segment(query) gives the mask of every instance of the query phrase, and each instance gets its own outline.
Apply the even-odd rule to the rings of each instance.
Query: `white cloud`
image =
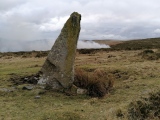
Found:
[[[111,48],[107,45],[103,44],[99,44],[95,42],[91,41],[80,41],[82,40],[78,41],[77,49],[78,47],[78,49],[82,49],[87,48],[87,49],[92,48],[96,49],[97,48]]]
[[[52,32],[59,30],[61,30],[65,22],[68,18],[70,16],[66,16],[62,17],[58,18],[59,17],[52,18],[47,22],[46,23],[42,23],[40,26],[40,30],[43,31],[54,31]]]

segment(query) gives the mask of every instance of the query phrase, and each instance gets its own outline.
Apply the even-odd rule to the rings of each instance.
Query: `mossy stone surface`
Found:
[[[60,34],[56,40],[55,43],[52,48],[41,70],[43,74],[43,79],[46,80],[47,85],[52,87],[54,89],[70,88],[72,86],[74,79],[74,63],[77,45],[77,43],[80,31],[80,26],[81,16],[79,13],[75,12],[74,12],[70,15],[70,17],[65,24]]]

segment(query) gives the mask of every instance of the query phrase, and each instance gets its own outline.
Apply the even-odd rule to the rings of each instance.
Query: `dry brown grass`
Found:
[[[160,54],[159,50],[154,50],[156,51],[153,50],[147,49],[143,51],[138,55],[141,55],[143,59],[150,60],[158,60],[160,58]]]
[[[74,84],[79,87],[83,88],[88,89],[88,94],[93,97],[102,97],[106,95],[107,92],[108,94],[109,89],[113,87],[114,80],[112,75],[111,74],[107,74],[104,70],[100,69],[97,69],[91,72],[88,72],[82,69],[76,69],[75,75],[75,79]]]

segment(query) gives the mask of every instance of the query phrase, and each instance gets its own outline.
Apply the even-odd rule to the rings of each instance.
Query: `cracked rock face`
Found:
[[[46,60],[41,70],[42,74],[42,76],[41,80],[43,80],[43,82],[46,82],[47,86],[52,87],[50,88],[58,90],[61,89],[66,89],[71,87],[73,83],[74,79],[74,63],[76,51],[77,43],[79,35],[80,29],[80,25],[81,15],[76,12],[75,12],[71,14],[70,17],[65,24],[60,34],[56,40],[49,54],[48,55]]]

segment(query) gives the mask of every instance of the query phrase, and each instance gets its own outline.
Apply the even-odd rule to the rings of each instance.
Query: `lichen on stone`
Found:
[[[75,12],[73,12],[70,16],[70,17],[65,24],[60,34],[56,40],[49,54],[48,55],[46,60],[41,70],[43,74],[42,76],[44,80],[45,79],[47,78],[47,82],[46,80],[47,85],[52,87],[53,88],[59,86],[60,90],[63,86],[63,88],[69,88],[72,86],[74,79],[74,63],[76,51],[77,43],[79,35],[80,29],[80,24],[81,16],[79,13]]]

